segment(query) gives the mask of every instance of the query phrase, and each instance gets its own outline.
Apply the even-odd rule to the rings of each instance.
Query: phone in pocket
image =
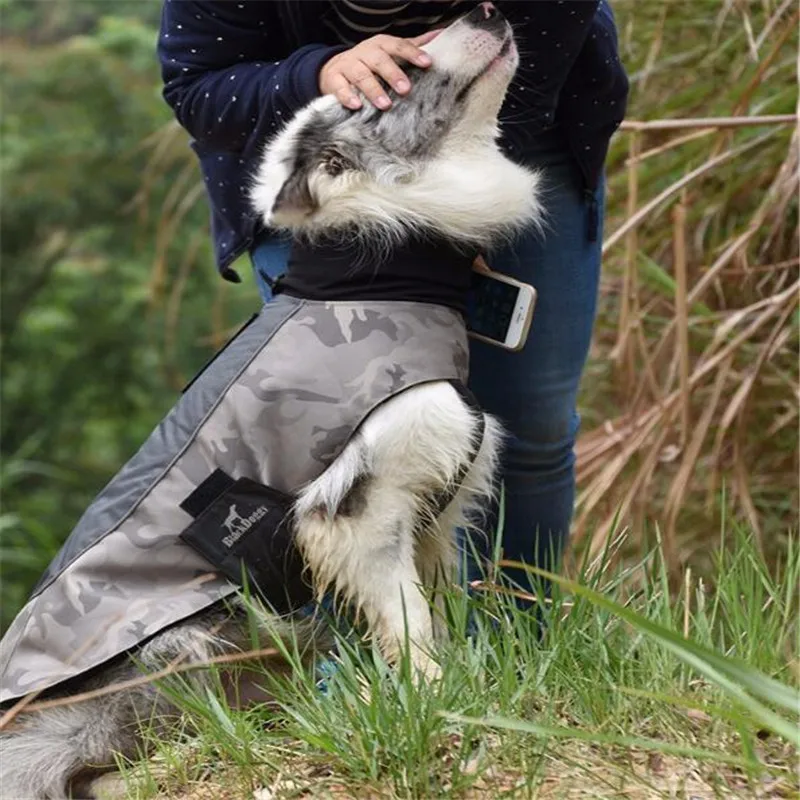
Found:
[[[524,345],[530,329],[536,298],[536,291],[534,287],[492,270],[479,258],[473,269],[467,311],[467,327],[469,336],[512,351],[519,351]]]

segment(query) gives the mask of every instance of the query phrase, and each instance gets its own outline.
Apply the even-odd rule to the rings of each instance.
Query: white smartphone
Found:
[[[530,329],[536,298],[536,291],[533,287],[490,269],[482,259],[478,259],[473,269],[471,290],[469,294],[467,313],[468,336],[513,351],[518,351],[524,346]]]

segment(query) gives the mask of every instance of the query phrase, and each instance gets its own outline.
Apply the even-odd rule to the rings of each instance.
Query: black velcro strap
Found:
[[[180,508],[196,518],[218,497],[231,487],[236,482],[221,469],[217,469],[180,504]]]
[[[278,613],[284,614],[302,607],[313,599],[313,590],[306,581],[303,562],[295,542],[292,512],[294,497],[246,478],[232,479],[219,469],[180,505],[189,513],[200,509],[196,519],[180,534],[180,538],[200,554],[231,581],[240,586],[245,585]],[[215,495],[214,490],[224,486],[226,479],[231,483]]]

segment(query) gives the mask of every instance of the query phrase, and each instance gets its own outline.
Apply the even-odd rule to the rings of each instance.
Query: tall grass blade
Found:
[[[800,692],[793,689],[732,658],[727,657],[682,636],[673,630],[651,620],[592,589],[562,576],[519,562],[501,562],[501,566],[507,566],[528,571],[557,584],[563,589],[583,598],[621,618],[637,630],[655,639],[666,648],[724,690],[751,713],[754,719],[796,746],[800,746],[800,731],[795,723],[791,723],[746,693],[744,689],[781,709],[795,718],[800,710]]]

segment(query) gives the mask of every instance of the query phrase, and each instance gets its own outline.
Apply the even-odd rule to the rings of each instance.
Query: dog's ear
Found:
[[[311,164],[303,168],[296,168],[283,184],[274,201],[271,212],[272,217],[288,215],[306,217],[319,209],[319,202],[312,187],[321,176],[336,178],[348,171],[354,171],[359,168],[357,163],[358,155],[357,148],[345,144],[326,147]]]
[[[283,215],[301,216],[305,217],[317,210],[318,204],[311,191],[308,180],[308,174],[304,171],[296,171],[289,176],[280,189],[274,201],[271,211],[271,217],[277,217]]]

